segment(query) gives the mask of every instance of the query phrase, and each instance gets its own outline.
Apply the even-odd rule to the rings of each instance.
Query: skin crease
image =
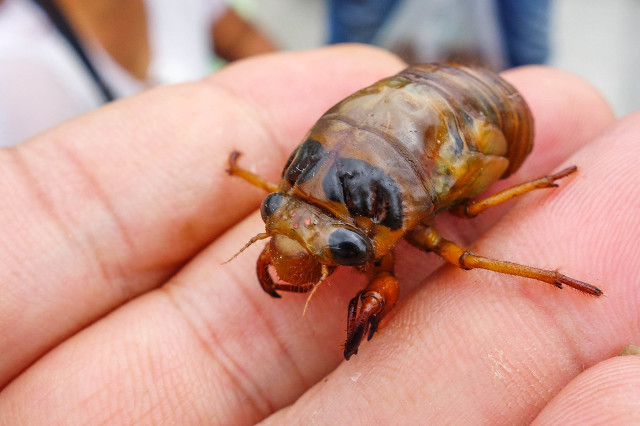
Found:
[[[534,150],[519,172],[500,187],[577,163],[579,174],[561,181],[559,189],[538,191],[471,221],[441,216],[440,229],[463,237],[474,252],[559,270],[602,287],[606,295],[599,299],[528,280],[447,266],[424,278],[441,263],[436,258],[401,245],[397,255],[402,299],[384,328],[347,363],[341,360],[347,304],[363,280],[344,267],[318,290],[305,317],[300,316],[306,295],[284,294],[281,300],[270,299],[258,286],[253,266],[262,245],[256,244],[229,264],[220,265],[264,227],[255,209],[265,194],[224,173],[227,155],[233,148],[245,152],[241,163],[275,182],[287,156],[322,112],[346,95],[402,68],[395,58],[374,48],[344,46],[314,51],[278,54],[239,62],[201,82],[156,89],[81,117],[16,147],[0,151],[0,223],[4,224],[0,246],[0,354],[0,423],[221,423],[225,424],[315,422],[408,423],[526,423],[541,413],[553,420],[553,410],[570,410],[579,394],[571,382],[610,364],[600,362],[640,339],[637,246],[640,172],[634,163],[639,153],[640,114],[632,115],[614,123],[610,109],[592,87],[574,76],[544,68],[526,68],[504,74],[526,97],[535,116],[537,136]],[[592,418],[624,418],[639,411],[638,400],[601,404],[591,399]],[[605,375],[593,372],[590,388],[640,385],[638,374]],[[614,392],[607,398],[623,398]]]

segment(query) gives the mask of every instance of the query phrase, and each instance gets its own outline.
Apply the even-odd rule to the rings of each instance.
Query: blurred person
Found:
[[[374,0],[363,2],[359,0],[329,0],[329,43],[354,42],[372,44],[384,47],[399,55],[409,63],[421,63],[439,61],[452,61],[480,65],[497,70],[528,64],[543,64],[549,56],[549,0],[479,0],[472,2],[464,0]]]
[[[0,129],[0,146],[12,145],[70,118],[93,109],[111,100],[128,96],[155,85],[181,82],[201,78],[213,69],[216,56],[228,61],[275,50],[270,41],[222,0],[185,0],[178,2],[166,0],[96,0],[88,2],[79,0],[0,0]]]
[[[329,44],[352,42],[368,44],[373,44],[377,34],[384,25],[391,17],[396,8],[402,3],[402,0],[370,0],[366,1],[356,0],[328,0],[329,24]]]

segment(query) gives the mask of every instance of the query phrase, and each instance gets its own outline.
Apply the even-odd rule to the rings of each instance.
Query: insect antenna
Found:
[[[305,316],[311,299],[319,287],[321,283],[325,281],[330,274],[330,270],[329,270],[328,266],[323,264],[321,268],[321,276],[317,283],[315,284],[314,285],[305,303],[305,305],[303,311],[303,316]]]
[[[253,237],[237,252],[230,258],[222,263],[223,265],[228,263],[235,259],[236,257],[251,245],[257,241],[265,239],[271,236],[267,233],[259,233]]]

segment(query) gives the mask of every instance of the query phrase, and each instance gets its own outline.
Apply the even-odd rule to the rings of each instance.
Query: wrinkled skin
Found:
[[[563,269],[592,280],[607,292],[600,300],[524,279],[446,267],[432,273],[441,263],[435,257],[401,245],[396,273],[403,282],[403,298],[389,322],[357,357],[345,364],[338,349],[344,337],[344,306],[362,283],[353,275],[338,271],[319,289],[305,317],[300,315],[307,296],[290,294],[276,302],[255,287],[255,261],[261,249],[259,242],[233,262],[222,265],[249,237],[265,229],[256,209],[264,195],[239,180],[232,182],[224,171],[229,150],[240,149],[262,175],[276,181],[287,156],[318,115],[339,98],[404,66],[387,54],[361,47],[344,47],[266,57],[236,64],[202,82],[154,90],[72,121],[16,149],[0,151],[2,236],[1,252],[0,424],[155,423],[205,424],[300,423],[392,423],[400,418],[407,423],[528,423],[538,418],[554,425],[568,419],[596,424],[614,418],[624,424],[638,423],[640,358],[615,356],[625,345],[640,341],[638,270],[640,155],[640,115],[634,114],[612,125],[612,114],[599,95],[583,81],[565,73],[539,68],[518,69],[505,76],[524,93],[536,117],[538,138],[529,160],[504,186],[576,163],[581,171],[558,191],[534,193],[470,221],[442,216],[441,229],[479,251]]]

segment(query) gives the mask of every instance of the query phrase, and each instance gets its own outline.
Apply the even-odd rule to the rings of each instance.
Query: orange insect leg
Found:
[[[556,180],[563,178],[577,171],[577,166],[572,166],[555,174],[544,176],[537,179],[519,184],[505,189],[491,196],[481,199],[475,200],[469,200],[465,203],[455,206],[449,211],[456,216],[473,218],[483,211],[491,207],[507,201],[536,189],[557,187]]]
[[[430,227],[416,227],[407,234],[407,240],[413,245],[425,251],[433,251],[450,263],[464,269],[480,268],[506,274],[534,279],[554,285],[559,288],[566,285],[595,296],[599,296],[603,294],[601,290],[594,286],[566,276],[556,271],[545,270],[515,263],[488,258],[475,254],[452,242],[441,237],[436,230]]]
[[[378,273],[365,289],[361,291],[350,301],[348,309],[347,326],[347,337],[344,350],[344,356],[347,360],[353,355],[357,353],[360,344],[364,336],[368,333],[367,339],[370,340],[377,329],[380,322],[387,313],[392,310],[397,301],[399,292],[398,281],[391,273],[386,271]]]
[[[278,191],[278,185],[267,181],[252,172],[242,168],[237,165],[237,161],[241,154],[239,151],[233,151],[230,155],[228,162],[230,167],[226,170],[230,175],[239,177],[253,185],[265,190],[270,193]]]

